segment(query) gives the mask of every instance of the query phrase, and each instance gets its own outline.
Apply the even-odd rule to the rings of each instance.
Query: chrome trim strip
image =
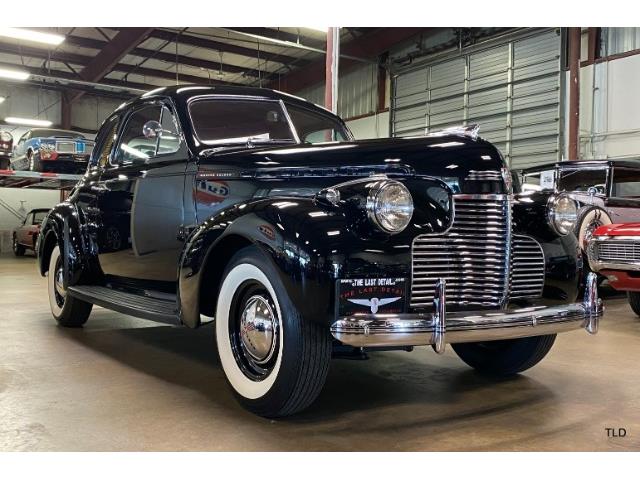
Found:
[[[330,328],[333,337],[344,344],[359,347],[378,347],[432,345],[438,353],[443,353],[445,343],[481,342],[553,334],[583,328],[590,334],[594,334],[598,331],[599,321],[604,312],[602,301],[598,298],[596,274],[592,272],[587,275],[585,296],[583,302],[564,305],[531,307],[508,311],[455,312],[447,314],[444,308],[445,284],[438,282],[434,303],[435,313],[387,314],[374,315],[364,314],[340,318]]]

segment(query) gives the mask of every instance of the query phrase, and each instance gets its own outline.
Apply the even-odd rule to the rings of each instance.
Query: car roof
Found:
[[[184,85],[161,87],[150,91],[134,99],[119,106],[117,110],[123,109],[132,104],[155,97],[162,98],[168,97],[181,100],[185,102],[194,97],[212,95],[224,95],[258,97],[276,100],[281,100],[290,104],[296,105],[328,115],[336,117],[335,114],[321,106],[311,103],[300,97],[276,90],[266,88],[239,86],[231,86],[227,85],[221,86],[200,85],[192,84],[188,85]]]
[[[47,212],[51,209],[47,208],[35,208],[37,209],[33,209],[28,212],[29,213]]]
[[[593,160],[566,161],[556,162],[540,165],[521,170],[521,173],[525,174],[532,173],[559,168],[602,167],[614,166],[640,169],[640,158],[636,159],[615,159]]]

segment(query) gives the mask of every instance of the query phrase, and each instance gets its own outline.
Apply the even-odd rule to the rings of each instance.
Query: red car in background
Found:
[[[35,245],[40,231],[41,223],[50,209],[42,208],[44,209],[33,209],[27,214],[22,224],[13,231],[13,251],[16,256],[23,256],[27,249],[35,251]]]
[[[640,223],[626,223],[624,224],[612,224],[599,227],[594,232],[588,243],[587,252],[591,269],[605,276],[612,287],[618,290],[627,292],[630,305],[635,314],[640,315]]]

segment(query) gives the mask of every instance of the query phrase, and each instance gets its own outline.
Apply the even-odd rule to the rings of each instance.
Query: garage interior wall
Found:
[[[481,136],[496,144],[512,168],[520,168],[560,160],[562,152],[561,120],[562,90],[562,37],[560,29],[525,29],[516,33],[484,41],[478,44],[424,58],[416,64],[394,70],[391,94],[391,136],[414,136],[458,125],[479,124]]]
[[[9,116],[25,118],[33,118],[52,121],[55,127],[61,123],[61,92],[32,86],[25,86],[0,83],[0,96],[5,97],[5,101],[0,104],[0,129],[10,131],[16,142],[29,127],[4,124],[3,119]],[[121,104],[123,100],[87,94],[72,104],[71,115],[72,128],[80,127],[85,131],[96,131],[107,116],[111,112]],[[86,133],[87,138],[94,138],[94,133]]]
[[[640,28],[610,28],[602,30],[602,48],[603,60],[580,68],[580,155],[583,159],[606,158],[640,158],[640,96],[638,92],[638,80],[640,76]],[[610,55],[628,54],[628,56],[620,56],[609,59]],[[583,47],[587,42],[586,34],[583,34]]]

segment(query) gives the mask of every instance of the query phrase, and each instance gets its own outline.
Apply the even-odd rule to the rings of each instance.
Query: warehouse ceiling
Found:
[[[75,93],[98,88],[112,94],[119,92],[117,88],[145,90],[178,83],[198,83],[278,87],[281,79],[310,65],[323,62],[326,32],[310,28],[252,28],[236,27],[214,28],[54,28],[41,30],[65,35],[64,42],[54,47],[22,40],[0,37],[0,68],[18,67],[32,74],[31,82],[64,88],[64,79],[86,82],[72,84]],[[342,45],[356,45],[365,40],[367,44],[391,30],[406,30],[408,35],[419,29],[399,29],[347,27],[341,29]],[[377,61],[375,53],[365,49],[362,60]]]

